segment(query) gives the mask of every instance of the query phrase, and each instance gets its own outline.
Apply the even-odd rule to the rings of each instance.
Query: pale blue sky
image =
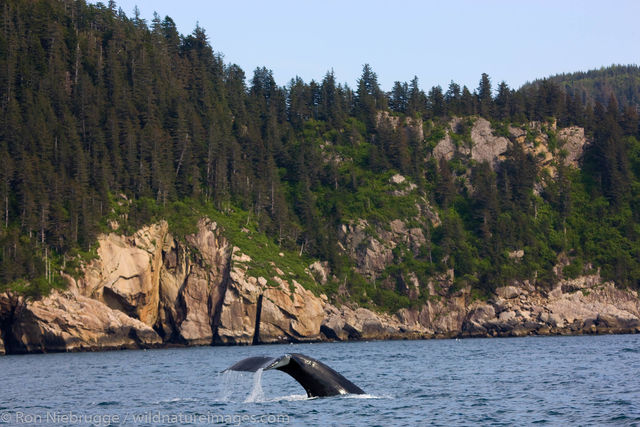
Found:
[[[475,90],[482,72],[488,73],[495,87],[502,79],[515,89],[527,81],[563,72],[583,71],[613,64],[640,64],[640,1],[634,0],[465,0],[431,1],[407,0],[322,0],[226,0],[115,0],[130,17],[136,4],[143,17],[150,22],[154,12],[172,17],[183,34],[192,33],[197,21],[204,28],[215,51],[223,53],[226,62],[239,64],[250,79],[256,66],[265,66],[273,71],[276,80],[281,86],[297,75],[309,82],[312,78],[318,81],[333,67],[337,80],[355,87],[364,63],[371,64],[383,89],[390,90],[395,80],[408,81],[416,74],[423,89],[440,84],[445,90],[451,80]]]

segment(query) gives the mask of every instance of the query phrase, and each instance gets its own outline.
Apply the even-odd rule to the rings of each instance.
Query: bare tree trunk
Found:
[[[79,43],[78,41],[76,48],[76,59],[75,63],[74,80],[74,86],[78,84],[78,80],[79,64],[80,50]],[[76,36],[78,35],[76,29]]]
[[[185,140],[184,144],[179,160],[176,170],[176,178],[178,177],[179,173],[183,160],[184,155],[187,147],[188,141],[188,132],[185,136]]]
[[[275,200],[274,189],[274,182],[272,177],[271,184],[271,213],[272,217],[274,215],[275,207],[275,203],[274,198]]]
[[[45,241],[45,212],[44,207],[43,205],[41,212],[41,244],[44,245]]]

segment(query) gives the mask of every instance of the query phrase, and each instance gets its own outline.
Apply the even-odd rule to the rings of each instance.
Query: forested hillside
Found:
[[[269,68],[257,68],[249,77],[236,65],[224,63],[202,27],[183,37],[169,16],[146,22],[138,16],[128,17],[112,3],[93,5],[71,0],[5,0],[0,11],[0,186],[1,216],[0,289],[9,287],[34,294],[62,285],[60,270],[72,271],[79,258],[89,257],[97,235],[114,227],[124,232],[165,217],[176,234],[187,233],[204,212],[233,219],[238,229],[252,222],[276,245],[310,259],[327,260],[332,276],[324,292],[388,308],[411,304],[414,297],[405,287],[410,274],[424,287],[430,277],[452,270],[457,284],[473,286],[480,297],[498,286],[527,278],[544,287],[553,283],[559,256],[567,259],[564,274],[571,276],[601,267],[603,276],[621,286],[640,287],[640,145],[636,96],[625,97],[624,108],[616,100],[615,82],[627,77],[637,79],[637,67],[616,68],[606,102],[598,95],[583,95],[588,83],[563,85],[550,78],[517,90],[480,75],[477,89],[452,83],[446,88],[421,89],[417,78],[407,83],[397,82],[388,94],[379,87],[375,72],[367,64],[353,88],[339,83],[331,71],[319,82],[294,78],[284,88],[277,85]],[[354,271],[354,260],[339,240],[339,229],[360,219],[380,229],[399,218],[422,231],[427,242],[418,248],[395,247],[393,263],[380,274],[371,277]],[[512,141],[496,166],[457,153],[449,158],[434,156],[434,148],[447,134],[458,147],[470,143],[470,131],[478,117],[489,120],[495,133]],[[567,153],[555,130],[572,126],[584,127],[589,144],[576,169],[563,160]],[[533,144],[542,132],[552,159],[548,165],[516,143],[509,126],[525,129],[525,139]],[[405,178],[408,190],[395,194],[389,180],[398,174]],[[425,210],[438,217],[437,221],[424,220]],[[454,117],[456,125],[452,132],[447,131]]]
[[[593,70],[555,75],[548,78],[566,92],[579,99],[585,104],[599,102],[605,105],[612,95],[617,98],[620,105],[624,107],[629,106],[638,108],[640,104],[640,68],[636,65],[615,65],[609,67]],[[532,83],[533,85],[540,84],[541,79]]]

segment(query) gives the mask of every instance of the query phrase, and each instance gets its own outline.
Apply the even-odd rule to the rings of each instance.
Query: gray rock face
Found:
[[[473,144],[471,151],[471,157],[478,162],[489,162],[494,168],[497,164],[500,156],[507,150],[509,142],[507,138],[503,137],[498,137],[493,134],[490,123],[485,118],[478,118],[474,124],[471,133]]]
[[[438,301],[428,301],[420,312],[419,318],[421,324],[433,331],[436,336],[445,337],[450,337],[457,336],[462,328],[463,322],[467,313],[467,295],[460,293],[449,298]]]
[[[433,156],[437,159],[443,158],[447,160],[451,160],[456,152],[456,147],[448,132],[443,139],[439,142],[433,150]]]
[[[323,303],[320,299],[304,288],[294,280],[291,285],[283,280],[279,281],[279,286],[266,289],[263,294],[261,310],[258,340],[261,343],[292,342],[315,341],[320,339],[321,324],[324,318]]]
[[[263,287],[267,284],[265,279],[260,280],[246,275],[246,268],[241,260],[251,260],[246,256],[241,255],[238,250],[234,250],[232,265],[226,290],[222,304],[219,308],[215,342],[223,344],[253,344],[258,316],[258,304]]]
[[[284,272],[276,267],[277,276],[268,279],[249,276],[247,264],[251,259],[229,243],[222,235],[215,222],[201,220],[195,233],[186,237],[184,242],[177,241],[169,234],[166,222],[146,227],[130,237],[111,234],[99,237],[98,258],[85,268],[85,276],[78,280],[67,277],[70,282],[69,292],[55,292],[45,298],[28,302],[8,294],[0,294],[0,326],[3,349],[8,329],[11,338],[11,352],[20,353],[152,347],[168,342],[190,345],[205,345],[214,343],[245,344],[264,342],[312,341],[320,339],[320,326],[324,316],[323,301],[295,281],[280,277]]]
[[[444,138],[433,148],[433,156],[438,160],[442,159],[451,160],[456,153],[459,153],[467,157],[470,153],[467,147],[457,147],[452,138],[451,137],[451,133],[455,131],[463,119],[454,117],[448,125]]]
[[[86,269],[84,277],[75,283],[75,287],[80,295],[97,299],[113,309],[118,310],[158,330],[166,340],[196,345],[209,344],[213,342],[213,310],[222,297],[221,286],[232,246],[218,232],[216,223],[204,219],[199,222],[196,233],[186,237],[186,242],[178,242],[168,233],[168,225],[164,221],[141,229],[130,237],[111,234],[99,237],[98,259],[93,261]]]
[[[393,256],[392,249],[396,246],[393,241],[381,239],[370,234],[369,223],[365,220],[359,220],[359,221],[343,225],[340,231],[339,236],[341,242],[352,259],[355,259],[358,272],[370,278],[374,278],[382,272],[393,260]]]
[[[598,275],[586,276],[570,280],[561,280],[551,292],[539,292],[529,282],[497,288],[495,297],[487,302],[473,301],[469,289],[463,289],[450,296],[448,289],[454,277],[445,275],[435,279],[437,283],[429,283],[429,294],[439,296],[416,309],[402,309],[392,317],[362,309],[338,308],[329,305],[325,306],[325,318],[322,324],[322,334],[329,340],[382,339],[415,337],[494,336],[520,336],[529,335],[640,332],[640,303],[635,292],[618,289],[611,283],[602,283]]]
[[[584,153],[584,149],[587,144],[587,142],[584,131],[584,128],[577,127],[573,127],[563,128],[558,131],[557,138],[562,144],[560,148],[566,152],[566,156],[565,160],[567,164],[576,167],[578,166],[578,162]]]
[[[329,278],[330,274],[329,263],[326,261],[322,262],[320,261],[316,261],[310,265],[309,269],[320,284],[326,284]]]
[[[468,315],[463,327],[464,328],[463,332],[473,336],[483,336],[487,334],[487,330],[486,325],[495,319],[496,315],[494,307],[489,304],[479,304],[478,306],[470,310],[469,315]]]
[[[385,270],[393,261],[393,249],[400,243],[404,244],[417,255],[420,247],[426,243],[426,239],[421,228],[408,228],[403,220],[397,219],[389,223],[389,230],[373,226],[363,219],[342,225],[338,238],[346,251],[356,263],[356,270],[364,276],[373,279]]]
[[[513,286],[504,286],[506,287],[497,288],[496,291],[496,295],[497,295],[502,298],[507,299],[511,299],[516,298],[522,294],[523,290],[520,288]]]
[[[471,132],[471,149],[465,146],[456,146],[451,135],[463,119],[454,117],[447,128],[445,136],[436,146],[433,151],[433,156],[437,159],[451,160],[456,153],[464,157],[469,157],[478,162],[488,162],[494,169],[510,144],[508,138],[494,135],[490,122],[480,117],[475,119]],[[528,128],[537,134],[533,141],[527,140],[527,131],[522,128],[509,126],[510,137],[517,143],[522,145],[524,149],[540,159],[541,166],[549,168],[553,176],[556,170],[550,165],[553,155],[549,150],[547,134],[543,131],[546,126],[550,126],[551,131],[556,131],[560,149],[565,154],[565,163],[577,167],[579,160],[582,156],[587,142],[583,128],[575,127],[556,129],[555,123],[545,124],[538,122],[532,122],[528,124]]]
[[[444,158],[449,161],[457,153],[465,157],[469,156],[474,160],[480,162],[486,161],[494,167],[497,165],[500,156],[507,150],[509,142],[508,138],[495,136],[492,131],[490,123],[485,119],[480,117],[476,119],[471,130],[471,150],[466,146],[456,146],[451,135],[463,119],[457,118],[452,119],[446,131],[445,137],[437,144],[433,151],[433,154],[436,159]]]
[[[397,197],[401,196],[405,196],[410,193],[418,187],[415,184],[410,182],[403,176],[398,174],[392,176],[389,180],[390,183],[394,185],[395,189],[391,191],[391,194]]]

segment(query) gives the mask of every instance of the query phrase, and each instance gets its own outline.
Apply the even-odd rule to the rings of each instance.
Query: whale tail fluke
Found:
[[[267,370],[276,369],[287,373],[303,386],[309,397],[324,397],[345,394],[364,394],[364,391],[340,374],[321,362],[303,354],[293,353],[276,358],[266,357],[249,357],[238,362],[225,370],[255,372],[260,369]]]
[[[223,372],[230,371],[234,371],[255,372],[261,369],[265,369],[269,364],[278,359],[267,357],[262,357],[250,357],[242,360],[236,363],[223,371]]]

